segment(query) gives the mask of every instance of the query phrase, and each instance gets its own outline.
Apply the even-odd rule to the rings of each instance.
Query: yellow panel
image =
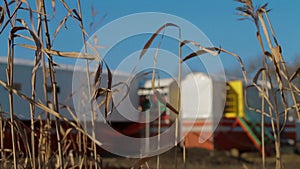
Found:
[[[237,115],[240,117],[244,117],[244,103],[243,88],[243,84],[241,80],[235,80],[237,81],[232,81],[228,82],[228,83],[232,90],[234,90],[234,91],[237,95],[237,112],[238,110]]]

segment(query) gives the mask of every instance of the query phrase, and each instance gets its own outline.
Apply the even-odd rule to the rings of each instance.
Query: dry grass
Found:
[[[93,166],[100,169],[100,159],[98,155],[94,155],[94,160],[89,158],[88,151],[92,150],[96,154],[96,143],[100,145],[94,138],[86,133],[78,122],[79,120],[75,118],[71,121],[59,113],[61,108],[66,108],[76,117],[70,108],[66,106],[59,107],[57,92],[57,85],[55,71],[56,64],[53,61],[53,57],[61,57],[94,60],[99,58],[94,54],[58,51],[52,48],[55,38],[66,21],[70,18],[75,22],[79,22],[83,35],[83,42],[85,43],[86,32],[83,28],[80,1],[77,2],[77,9],[71,9],[65,1],[60,2],[64,7],[67,13],[55,30],[53,34],[48,30],[49,21],[48,16],[53,15],[47,12],[44,0],[40,1],[36,1],[35,7],[30,6],[29,2],[25,1],[14,1],[8,2],[4,0],[4,5],[0,7],[1,15],[0,19],[1,31],[1,35],[5,29],[9,30],[7,62],[7,82],[0,81],[1,85],[8,90],[8,97],[10,101],[10,106],[9,119],[2,115],[7,113],[1,111],[1,164],[4,168],[8,167],[8,162],[12,156],[13,162],[13,168],[54,168],[81,167]],[[34,54],[34,66],[32,67],[31,88],[31,96],[27,96],[13,88],[14,76],[14,59],[15,51],[19,48],[24,48],[32,50]],[[16,118],[14,110],[13,97],[20,97],[25,100],[30,104],[30,128],[21,127],[22,121]],[[36,73],[39,67],[42,67],[44,86],[43,84],[45,103],[36,100]],[[10,129],[11,131],[11,138],[12,150],[5,149],[4,144],[8,144],[4,140],[4,131]],[[77,145],[79,150],[75,152],[70,150],[77,150],[70,144],[71,130],[75,130],[81,134],[76,135]],[[46,119],[41,118],[34,113],[37,107],[43,110],[46,115]],[[14,40],[18,38],[26,39],[29,43],[21,44],[16,44]],[[48,95],[46,89],[50,84],[52,88],[51,99]],[[29,18],[22,18],[23,15],[17,15],[24,11],[28,13]],[[51,128],[55,128],[56,139],[52,139]],[[52,1],[52,7],[54,12],[56,6],[55,1]],[[88,147],[87,140],[93,143],[93,147]],[[23,152],[22,157],[16,152]],[[29,138],[27,133],[31,133]],[[55,118],[54,122],[51,117]]]
[[[288,72],[285,60],[282,54],[282,50],[277,39],[268,14],[267,3],[255,9],[251,0],[238,0],[238,2],[242,3],[242,6],[237,8],[237,9],[243,17],[242,19],[249,19],[254,22],[257,30],[256,34],[259,45],[260,45],[263,56],[262,61],[264,66],[259,69],[253,80],[253,85],[259,92],[262,97],[262,105],[261,109],[248,107],[262,114],[261,130],[262,128],[262,141],[264,147],[264,116],[269,117],[272,125],[273,135],[275,141],[276,163],[276,169],[282,168],[281,145],[280,135],[284,128],[289,113],[296,113],[299,120],[300,118],[299,100],[296,97],[300,95],[299,90],[293,80],[300,72]],[[263,168],[265,168],[265,153],[262,154],[263,164]],[[258,79],[261,79],[263,85],[258,84]],[[275,74],[271,73],[274,68]],[[270,87],[266,87],[269,82]],[[283,111],[279,110],[282,106]],[[248,86],[249,88],[253,86]]]
[[[104,106],[106,117],[110,112],[109,111],[112,100],[112,75],[108,65],[97,53],[97,47],[85,43],[88,36],[83,23],[83,14],[81,8],[81,1],[78,0],[75,8],[69,7],[67,2],[59,1],[63,6],[66,13],[53,32],[49,31],[49,17],[53,13],[46,12],[45,0],[37,1],[34,7],[29,5],[28,1],[10,1],[4,0],[3,6],[0,6],[0,36],[5,30],[9,30],[6,77],[8,82],[0,81],[0,85],[8,90],[10,112],[3,112],[0,108],[1,168],[7,168],[13,166],[13,168],[85,168],[90,167],[101,168],[101,158],[96,148],[102,144],[95,139],[95,134],[89,135],[83,128],[69,106],[65,105],[60,107],[58,101],[55,69],[57,64],[52,61],[54,57],[86,59],[87,67],[87,74],[89,86],[89,95],[90,99],[98,99],[101,94],[105,96],[98,107]],[[250,108],[271,119],[275,141],[276,161],[276,169],[282,168],[282,160],[280,142],[280,135],[285,126],[280,121],[286,121],[288,113],[295,111],[300,119],[300,110],[299,100],[300,90],[294,82],[300,72],[300,67],[294,72],[288,72],[283,56],[268,15],[267,4],[255,9],[251,0],[238,0],[242,5],[238,9],[244,17],[253,21],[257,29],[256,35],[264,57],[262,58],[263,66],[257,73],[253,81],[253,85],[247,88],[254,87],[261,93],[262,108]],[[178,59],[178,81],[181,82],[181,64],[187,60],[208,53],[214,56],[223,53],[233,56],[239,61],[246,84],[248,78],[241,57],[236,54],[219,47],[204,47],[194,41],[181,39],[181,28],[173,23],[166,23],[155,32],[146,43],[140,54],[139,61],[144,56],[155,38],[160,38],[153,64],[152,79],[152,88],[158,99],[166,105],[176,115],[176,129],[174,146],[178,144],[178,121],[180,106],[180,99],[177,105],[172,105],[161,99],[155,85],[156,63],[160,46],[164,36],[157,36],[169,27],[176,27],[178,31]],[[31,87],[31,95],[26,95],[13,88],[14,80],[14,56],[19,47],[32,50],[34,54],[34,64],[32,68]],[[67,20],[71,20],[79,25],[84,49],[83,53],[60,51],[53,49],[53,44],[61,29]],[[14,105],[13,101],[14,97],[19,97],[27,101],[30,106],[30,125],[25,124],[15,116]],[[44,94],[45,102],[41,102],[36,99],[36,71],[41,67],[43,71],[43,84]],[[95,74],[95,81],[91,82],[89,78],[90,71],[87,60],[94,60],[100,62]],[[182,48],[188,44],[196,46],[199,50],[183,57]],[[108,74],[107,88],[100,87],[103,64],[107,70]],[[4,134],[7,129],[11,131],[11,148],[4,148]],[[67,109],[75,120],[71,121],[59,113],[61,109]],[[43,119],[35,114],[36,107],[44,110],[47,119]],[[146,164],[149,159],[145,158],[137,161],[132,167],[137,168]],[[51,141],[51,128],[55,128],[55,146]],[[75,145],[70,142],[74,129],[77,133],[75,140]],[[52,98],[48,96],[46,89],[50,84],[52,88]],[[29,42],[24,44],[16,44],[15,40],[20,38]],[[29,18],[22,18],[22,15],[18,15],[20,11],[28,13]],[[262,140],[264,140],[264,118],[262,118]],[[53,0],[51,4],[55,14],[57,3]],[[177,168],[177,151],[174,152],[175,168]],[[265,156],[263,152],[262,165],[265,169]],[[91,115],[93,127],[95,114],[93,110]],[[160,158],[157,156],[156,167],[159,168]],[[275,69],[276,75],[271,74],[270,69]],[[95,53],[87,53],[89,47]],[[261,78],[264,85],[257,84]],[[280,112],[278,107],[283,107],[284,111]],[[267,88],[266,83],[270,83],[271,87]],[[183,161],[185,164],[186,158],[184,153]],[[93,16],[97,15],[93,9]],[[53,122],[50,117],[56,118]],[[178,99],[181,93],[178,92]],[[56,147],[55,152],[52,147]]]

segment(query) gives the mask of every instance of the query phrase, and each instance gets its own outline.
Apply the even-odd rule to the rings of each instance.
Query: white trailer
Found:
[[[73,83],[77,83],[81,80],[76,81],[76,77],[77,76],[73,77],[74,72],[81,71],[80,75],[82,75],[80,78],[86,79],[86,73],[82,67],[82,69],[71,65],[64,65],[60,64],[59,66],[55,67],[55,73],[57,85],[57,90],[59,106],[61,107],[60,112],[63,115],[72,120],[73,119],[69,112],[62,106],[65,105],[70,106],[73,111],[76,110],[73,101],[72,97],[82,91],[72,91],[72,87]],[[14,59],[14,75],[13,80],[14,82],[13,87],[18,90],[22,93],[30,97],[31,97],[31,82],[32,70],[34,66],[32,61],[27,60],[23,59]],[[26,120],[30,120],[30,115],[29,102],[26,101],[15,95],[13,100],[14,104],[14,114],[21,119]],[[36,101],[46,104],[44,95],[43,86],[44,81],[43,76],[42,68],[38,68],[36,75]],[[0,105],[3,112],[9,112],[9,106],[8,91],[2,86],[0,86]],[[131,87],[130,93],[131,97],[130,100],[132,105],[137,109],[139,102],[139,98],[137,94],[138,86],[138,82],[132,82]],[[130,75],[124,72],[120,72],[112,71],[113,76],[113,80],[112,85],[116,84],[120,82],[126,82]],[[0,79],[6,82],[7,80],[6,74],[7,64],[7,57],[0,57]],[[110,120],[115,121],[129,121],[117,112],[112,114]],[[47,88],[47,92],[48,100],[52,100],[52,88],[51,83],[49,77],[47,77],[48,82]],[[107,78],[108,74],[104,70],[101,76],[102,80],[101,87],[106,87]],[[44,115],[45,113],[40,109],[36,107],[36,118],[40,115]],[[90,70],[92,75],[97,70]],[[123,111],[127,111],[126,107],[122,107]]]

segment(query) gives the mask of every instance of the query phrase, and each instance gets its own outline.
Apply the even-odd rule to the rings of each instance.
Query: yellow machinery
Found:
[[[227,83],[227,89],[226,102],[225,106],[224,115],[226,118],[230,118],[243,117],[245,116],[244,111],[243,88],[243,84],[241,80],[234,80],[236,81],[231,81]]]

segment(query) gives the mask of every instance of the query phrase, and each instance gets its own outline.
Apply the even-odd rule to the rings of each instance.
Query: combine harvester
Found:
[[[210,150],[229,150],[236,149],[240,152],[253,151],[257,151],[262,152],[261,131],[261,114],[250,110],[245,105],[245,85],[243,80],[229,80],[225,85],[216,77],[211,77],[202,73],[192,73],[184,77],[181,84],[181,113],[180,118],[179,133],[186,138],[180,143],[187,148],[202,148]],[[283,144],[295,144],[296,136],[296,128],[294,118],[288,118],[289,120],[285,125],[285,127],[281,134],[281,139]],[[176,82],[171,79],[163,79],[165,83],[161,83],[159,87],[164,93],[168,102],[176,107],[177,101],[173,96],[178,90],[174,87]],[[265,116],[264,138],[265,136],[266,153],[271,155],[273,148],[274,141],[270,119]],[[255,107],[260,108],[260,98],[258,92],[254,89],[248,89],[247,98],[248,104]],[[147,81],[139,93],[152,93],[144,91],[151,91],[151,82]],[[170,125],[174,122],[174,118],[171,113],[167,111],[170,121]],[[153,125],[154,134],[159,132],[157,125]],[[166,128],[166,123],[163,123],[160,130],[160,133],[164,132],[163,128]],[[200,103],[195,105],[195,100]]]

